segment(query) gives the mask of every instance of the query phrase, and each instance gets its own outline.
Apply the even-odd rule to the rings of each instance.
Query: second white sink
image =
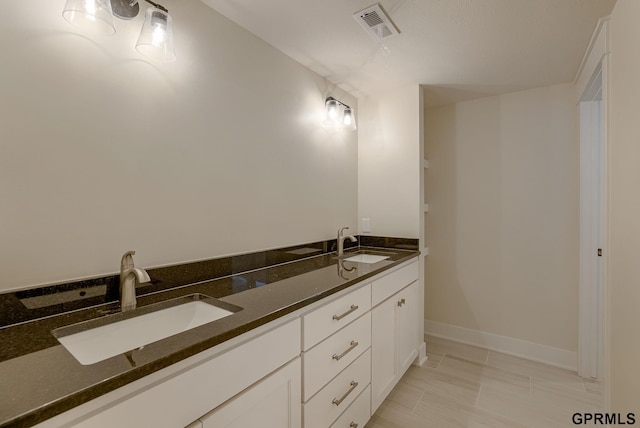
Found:
[[[190,299],[185,303],[92,328],[64,336],[65,327],[53,332],[60,343],[83,365],[89,365],[188,330],[233,314],[233,312],[200,300]]]
[[[378,262],[389,258],[389,256],[385,256],[366,254],[358,254],[344,259],[344,261],[358,262],[363,263],[376,263]]]

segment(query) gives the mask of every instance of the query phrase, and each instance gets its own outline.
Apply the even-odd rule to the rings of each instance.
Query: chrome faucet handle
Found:
[[[348,227],[341,227],[343,228],[339,229],[338,234],[339,237],[343,237],[344,236],[343,232],[345,231],[343,230],[347,230],[350,228]]]

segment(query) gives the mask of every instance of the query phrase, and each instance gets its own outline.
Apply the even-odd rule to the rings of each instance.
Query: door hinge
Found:
[[[599,248],[597,251],[597,254],[600,258],[602,255],[602,249]]]

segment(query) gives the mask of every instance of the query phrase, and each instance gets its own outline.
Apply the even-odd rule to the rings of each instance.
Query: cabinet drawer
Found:
[[[364,428],[370,417],[370,387],[369,385],[351,405],[336,421],[330,428]]]
[[[303,398],[305,402],[360,355],[371,346],[371,313],[369,312],[303,354],[303,377],[304,381]]]
[[[375,306],[394,294],[406,286],[418,279],[419,273],[419,265],[417,260],[411,264],[393,272],[377,280],[373,281],[371,290],[372,296],[372,306]]]
[[[303,350],[307,350],[335,332],[359,317],[370,309],[371,305],[371,284],[367,285],[356,290],[319,308],[308,314],[303,316]]]
[[[304,428],[325,428],[332,424],[333,421],[351,405],[368,386],[370,381],[370,363],[371,351],[369,349],[359,357],[329,383],[318,392],[308,403],[304,404]]]

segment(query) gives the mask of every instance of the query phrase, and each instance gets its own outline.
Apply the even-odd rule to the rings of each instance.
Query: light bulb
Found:
[[[156,46],[161,46],[166,40],[166,20],[163,16],[159,18],[152,18],[152,44]]]
[[[350,107],[346,107],[343,114],[343,118],[342,123],[345,128],[350,130],[354,130],[357,129],[352,109]]]
[[[338,104],[336,100],[330,100],[326,102],[327,110],[327,115],[329,119],[333,121],[337,119],[338,117]]]
[[[346,126],[350,126],[352,124],[353,120],[352,116],[351,111],[350,109],[345,109],[344,114],[343,120],[343,124]]]
[[[145,20],[140,35],[136,44],[136,50],[146,56],[162,61],[171,61],[175,59],[175,55],[173,43],[172,20],[171,16],[165,11],[157,8],[149,8],[146,12]]]
[[[95,14],[97,9],[95,0],[86,0],[86,11],[88,15],[88,19],[95,21]]]

